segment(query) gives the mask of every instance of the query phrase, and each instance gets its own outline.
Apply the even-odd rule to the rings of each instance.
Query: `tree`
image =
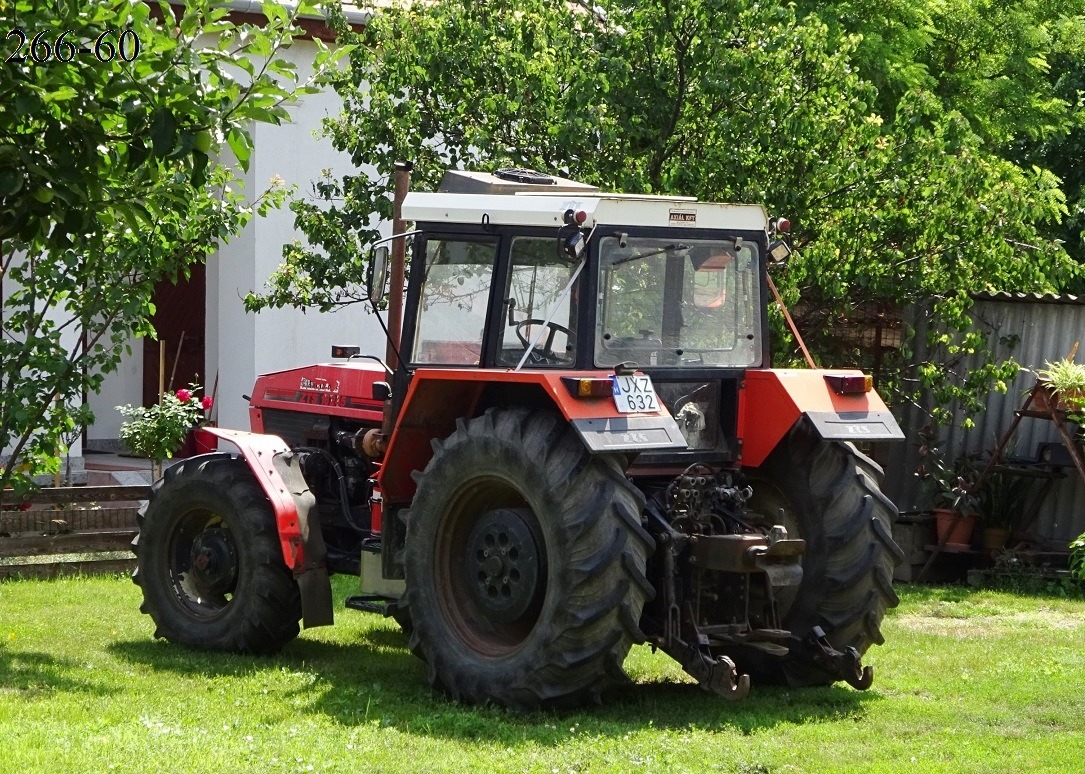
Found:
[[[117,367],[127,337],[155,335],[150,323],[153,286],[162,279],[176,280],[244,226],[254,212],[262,213],[282,199],[285,192],[273,189],[247,200],[224,155],[231,154],[244,169],[251,153],[250,124],[286,121],[293,96],[315,90],[310,81],[299,82],[292,65],[277,55],[300,31],[294,24],[296,14],[313,10],[301,5],[291,14],[276,3],[265,3],[266,27],[233,24],[224,1],[192,0],[176,18],[172,5],[114,0],[93,3],[0,1],[0,30],[11,30],[0,69],[0,283],[3,300],[0,337],[0,450],[10,457],[0,472],[0,487],[27,488],[33,475],[55,471],[67,432],[92,420],[82,396],[99,388],[104,374]],[[330,59],[323,50],[316,64],[316,78]]]
[[[801,2],[799,8],[823,17],[837,36],[862,35],[854,60],[861,76],[878,85],[877,111],[888,121],[893,121],[900,100],[910,92],[927,91],[948,111],[958,112],[982,140],[987,150],[1026,168],[1037,166],[1057,174],[1070,210],[1066,218],[1043,229],[1047,235],[1063,240],[1070,254],[1080,262],[1085,261],[1084,222],[1081,169],[1078,163],[1085,133],[1085,102],[1085,1],[1055,3],[1041,0],[1007,3],[967,0],[953,3],[847,0],[830,4]],[[1080,293],[1080,282],[1067,289]]]
[[[563,173],[613,190],[692,194],[707,200],[763,202],[773,212],[793,215],[797,253],[776,278],[801,320],[817,349],[840,365],[855,355],[836,344],[833,327],[865,303],[914,304],[940,298],[939,313],[950,330],[940,341],[953,354],[982,348],[982,336],[968,329],[968,290],[1054,290],[1076,273],[1064,250],[1040,231],[1067,211],[1056,177],[1041,169],[1024,169],[991,152],[966,118],[924,89],[903,88],[889,121],[878,112],[879,91],[856,70],[862,39],[833,30],[815,16],[798,17],[791,7],[707,0],[606,4],[606,11],[570,12],[565,4],[491,0],[468,6],[448,3],[384,9],[369,24],[336,87],[345,100],[344,113],[326,126],[335,145],[376,168],[376,176],[321,180],[315,187],[318,201],[296,203],[297,221],[311,245],[290,245],[265,294],[249,296],[248,306],[308,304],[325,309],[358,300],[365,244],[378,218],[388,216],[392,163],[403,158],[414,161],[417,186],[433,186],[445,166],[523,165]],[[942,399],[974,398],[1006,373],[996,365],[956,382],[950,370],[932,363],[919,370],[925,387],[940,386]],[[901,401],[914,387],[889,373],[882,386]],[[781,330],[780,361],[792,359]]]

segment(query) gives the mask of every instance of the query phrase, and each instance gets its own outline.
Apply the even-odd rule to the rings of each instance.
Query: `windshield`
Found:
[[[604,237],[600,243],[599,282],[600,304],[595,341],[595,365],[611,366],[630,361],[640,366],[702,367],[707,366],[746,367],[759,364],[761,356],[761,308],[758,275],[757,245],[743,240],[711,240],[623,237]]]

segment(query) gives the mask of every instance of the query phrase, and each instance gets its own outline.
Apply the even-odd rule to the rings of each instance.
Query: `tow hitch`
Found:
[[[866,690],[872,685],[874,675],[872,666],[863,666],[860,661],[860,656],[854,647],[847,647],[843,652],[833,649],[820,626],[814,626],[803,642],[806,652],[817,665],[831,674],[840,678],[858,690]]]

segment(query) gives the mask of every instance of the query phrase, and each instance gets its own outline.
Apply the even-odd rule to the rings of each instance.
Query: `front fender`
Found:
[[[330,581],[326,566],[326,549],[316,511],[316,500],[304,479],[297,459],[280,437],[219,428],[205,427],[209,433],[237,447],[271,504],[285,564],[293,573],[301,594],[303,622],[306,627],[331,625],[334,620]]]
[[[885,403],[876,392],[842,395],[834,391],[825,379],[826,375],[862,375],[859,370],[839,370],[773,369],[747,371],[739,397],[738,431],[741,447],[741,463],[747,467],[759,467],[794,425],[805,415],[823,438],[859,442],[879,440],[902,440],[904,435]]]
[[[405,504],[414,497],[415,483],[411,473],[424,469],[433,455],[433,443],[451,435],[458,419],[466,419],[481,413],[479,402],[487,386],[497,385],[510,389],[531,388],[568,421],[591,453],[635,453],[643,451],[668,449],[685,450],[687,445],[676,422],[661,402],[657,411],[632,414],[619,414],[612,393],[590,397],[574,397],[562,379],[607,378],[607,373],[588,371],[420,368],[415,371],[384,457],[378,477],[385,505]]]

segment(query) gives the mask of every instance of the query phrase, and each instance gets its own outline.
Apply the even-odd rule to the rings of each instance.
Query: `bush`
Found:
[[[125,405],[116,407],[119,412],[133,418],[122,425],[120,433],[122,439],[133,453],[159,462],[172,456],[182,446],[189,431],[205,421],[207,412],[211,407],[211,397],[200,399],[195,394],[200,388],[193,386],[188,389],[181,389],[173,393],[164,393],[159,403],[150,407]]]
[[[1080,580],[1085,581],[1085,532],[1069,544],[1070,552],[1070,569],[1072,576]]]

